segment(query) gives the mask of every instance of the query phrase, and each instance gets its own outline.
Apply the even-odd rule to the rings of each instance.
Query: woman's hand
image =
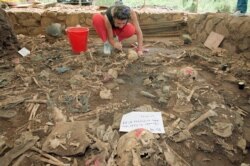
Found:
[[[136,51],[137,49],[137,53],[139,57],[143,55],[143,51],[144,51],[143,47],[137,47]]]
[[[117,50],[122,50],[122,46],[121,42],[115,42],[114,44],[114,48],[119,49]]]
[[[138,50],[137,52],[138,56],[142,56],[143,55],[143,51],[142,50]]]

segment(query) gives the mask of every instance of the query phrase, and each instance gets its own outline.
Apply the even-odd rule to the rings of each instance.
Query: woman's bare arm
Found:
[[[107,30],[108,38],[109,43],[113,46],[114,46],[115,42],[113,38],[113,32],[112,27],[106,15],[104,17],[105,25]]]
[[[123,49],[122,48],[122,44],[119,42],[115,42],[113,36],[113,32],[112,27],[109,21],[107,16],[105,15],[104,19],[105,21],[105,25],[107,30],[108,36],[108,40],[111,45],[115,48],[119,50]]]
[[[138,20],[137,15],[135,11],[131,10],[131,21],[132,23],[135,27],[135,29],[137,37],[138,47],[138,51],[142,51],[143,47],[143,36]]]

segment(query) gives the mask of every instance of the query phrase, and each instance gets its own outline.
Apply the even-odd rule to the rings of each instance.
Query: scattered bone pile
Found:
[[[1,165],[69,165],[107,165],[111,166],[120,165],[132,166],[145,165],[201,165],[207,163],[225,165],[244,164],[248,155],[249,138],[246,121],[250,119],[246,108],[249,108],[249,96],[242,99],[241,95],[246,96],[248,89],[241,91],[233,87],[237,80],[249,77],[248,73],[242,73],[238,75],[228,68],[225,72],[220,69],[221,63],[221,57],[214,56],[212,52],[202,47],[193,45],[186,47],[180,39],[163,42],[159,41],[148,41],[144,44],[151,50],[142,57],[137,57],[131,48],[125,48],[121,53],[114,51],[111,56],[102,55],[102,47],[90,39],[88,51],[79,55],[73,55],[67,41],[63,37],[51,44],[47,42],[45,36],[29,37],[19,35],[18,39],[22,45],[32,51],[28,57],[19,57],[10,61],[3,59],[0,64],[1,72],[0,82],[1,90],[0,99],[1,117],[0,124],[5,130],[1,129],[0,146],[0,161]],[[161,112],[165,129],[165,134],[154,134],[144,129],[140,129],[125,133],[118,132],[122,115],[132,111],[147,112]],[[230,83],[232,91],[222,91],[221,87],[226,86],[222,82]],[[237,68],[236,64],[232,64],[231,68]],[[236,59],[230,59],[232,63]],[[240,64],[242,59],[238,58]]]

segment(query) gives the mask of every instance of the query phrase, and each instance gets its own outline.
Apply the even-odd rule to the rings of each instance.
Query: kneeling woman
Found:
[[[120,6],[112,6],[108,8],[105,14],[106,15],[98,14],[93,15],[93,26],[95,29],[97,33],[104,43],[104,53],[106,54],[110,54],[111,49],[110,45],[115,48],[119,50],[122,50],[122,46],[121,42],[122,40],[130,37],[135,34],[137,35],[137,39],[138,45],[137,52],[139,56],[143,54],[142,48],[143,46],[143,35],[137,18],[137,14],[130,8],[126,6],[122,5]],[[119,41],[115,43],[114,37],[117,36]]]

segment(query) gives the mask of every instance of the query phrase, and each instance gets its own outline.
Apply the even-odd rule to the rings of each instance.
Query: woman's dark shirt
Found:
[[[114,6],[111,6],[111,7],[107,9],[106,14],[109,21],[112,27],[112,28],[118,28],[116,27],[115,27],[114,22],[114,20],[111,12]]]

